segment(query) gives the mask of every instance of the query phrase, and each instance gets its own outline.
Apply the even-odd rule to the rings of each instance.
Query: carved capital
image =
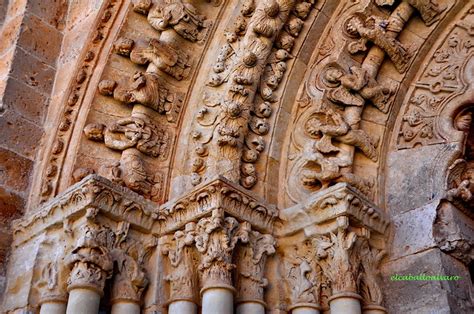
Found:
[[[315,258],[314,249],[309,241],[306,241],[297,245],[292,245],[286,248],[283,257],[282,272],[289,298],[289,306],[288,310],[301,306],[319,308],[320,304],[321,276],[321,272]]]
[[[340,228],[336,233],[332,233],[328,236],[319,236],[312,239],[312,242],[315,248],[317,262],[320,266],[323,273],[328,279],[332,288],[333,295],[346,292],[357,293],[357,280],[359,268],[359,260],[357,256],[357,252],[354,252],[354,246],[358,237],[355,232],[346,229]]]
[[[360,276],[360,294],[363,299],[364,306],[382,306],[383,297],[381,289],[379,285],[380,265],[381,260],[386,255],[386,251],[371,247],[368,240],[364,239],[360,243],[358,250],[362,268]]]
[[[60,260],[52,261],[48,262],[43,268],[41,274],[41,279],[39,287],[40,291],[40,304],[50,302],[66,303],[68,298],[66,282],[66,277],[68,271],[64,265],[64,262],[61,258]]]
[[[265,264],[268,256],[275,253],[275,240],[272,235],[264,234],[252,230],[248,235],[248,242],[240,246],[237,250],[236,258],[237,268],[236,284],[235,284],[237,292],[237,303],[246,302],[256,302],[263,303],[264,295],[264,289],[268,284],[268,280],[264,276]]]
[[[215,287],[225,288],[233,290],[231,272],[235,267],[232,261],[233,250],[238,242],[248,243],[251,227],[248,222],[239,223],[234,217],[225,217],[223,210],[217,209],[212,212],[212,217],[203,218],[197,223],[195,239],[195,245],[199,253],[201,253],[201,262],[199,266],[202,277],[202,291]]]
[[[148,283],[146,276],[139,262],[123,251],[119,249],[114,249],[111,254],[117,267],[116,273],[114,275],[111,297],[111,302],[126,301],[138,303],[140,302],[143,293]]]
[[[165,280],[169,282],[170,288],[169,298],[168,302],[183,300],[194,302],[198,301],[196,294],[198,283],[196,267],[193,257],[192,247],[194,243],[195,230],[196,226],[195,223],[188,223],[184,231],[177,231],[172,235],[163,236],[160,240],[161,252],[168,257],[171,267],[168,273],[165,277]]]
[[[72,269],[68,281],[68,291],[79,288],[91,289],[102,295],[106,279],[111,276],[113,268],[113,261],[110,252],[110,248],[114,240],[112,231],[106,227],[102,227],[94,223],[87,223],[81,227],[79,237],[73,250],[68,258],[67,263]]]

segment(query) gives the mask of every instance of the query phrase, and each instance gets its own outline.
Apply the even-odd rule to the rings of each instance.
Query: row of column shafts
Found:
[[[59,302],[46,302],[42,304],[40,314],[98,314],[101,297],[100,293],[91,289],[77,288],[70,291],[67,303]],[[202,295],[202,314],[234,314],[233,290],[222,288],[211,288],[204,291]],[[345,293],[338,296],[333,296],[330,302],[330,314],[382,314],[387,312],[382,309],[378,309],[374,308],[361,310],[360,297],[356,294]],[[188,301],[175,301],[169,304],[168,311],[169,314],[198,314],[198,307],[195,303]],[[140,306],[137,302],[124,301],[113,303],[111,313],[114,314],[140,314]],[[255,302],[245,302],[236,306],[236,314],[265,314],[265,309],[262,304]],[[290,310],[292,314],[318,314],[322,313],[319,308],[311,304],[303,304]]]

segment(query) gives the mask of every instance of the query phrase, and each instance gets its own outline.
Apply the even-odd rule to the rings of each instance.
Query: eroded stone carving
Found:
[[[305,242],[295,246],[290,246],[284,254],[283,269],[283,276],[286,282],[286,287],[289,292],[290,305],[290,309],[302,304],[308,305],[310,304],[318,308],[320,304],[319,299],[321,284],[321,272],[316,263],[314,251],[309,243]]]
[[[364,306],[371,306],[373,305],[382,306],[383,296],[379,283],[380,269],[380,264],[382,259],[385,255],[386,251],[377,249],[370,246],[369,241],[364,239],[360,243],[357,249],[360,256],[360,260],[362,267],[359,279],[360,293],[363,299]]]
[[[165,155],[169,143],[168,136],[164,130],[160,128],[149,119],[145,117],[133,117],[121,119],[109,126],[94,123],[87,125],[84,129],[85,136],[90,140],[103,142],[108,148],[121,151],[131,148],[135,148],[142,153],[153,157],[157,157]]]
[[[120,38],[115,44],[115,49],[116,53],[130,58],[133,63],[141,65],[149,65],[147,72],[156,73],[160,70],[175,78],[177,80],[182,80],[188,77],[189,75],[191,65],[189,56],[184,52],[165,43],[157,39],[152,39],[147,42],[143,40],[137,42],[127,38]]]
[[[346,23],[346,31],[352,35],[356,35],[362,37],[358,41],[350,43],[348,47],[348,51],[353,54],[354,54],[360,51],[366,51],[368,41],[372,42],[383,50],[384,50],[393,63],[397,70],[401,73],[405,72],[412,57],[412,53],[410,50],[397,40],[389,35],[386,30],[389,22],[376,16],[371,16],[364,20],[361,16],[355,15]]]
[[[232,262],[232,254],[235,247],[238,242],[247,243],[249,240],[250,224],[247,222],[239,223],[234,217],[224,217],[224,211],[217,209],[212,211],[212,216],[208,218],[203,218],[197,223],[196,228],[195,244],[197,249],[201,254],[201,261],[199,268],[202,274],[203,289],[214,287],[218,287],[234,289],[232,284],[231,271],[236,267]]]
[[[157,2],[154,2],[150,0],[134,0],[134,10],[139,13],[146,15],[151,26],[160,31],[165,31],[170,28],[174,29],[174,31],[182,37],[192,42],[196,42],[204,39],[205,33],[205,29],[209,27],[209,22],[207,22],[204,15],[199,14],[199,13],[195,6],[183,0],[165,0]]]
[[[106,279],[112,277],[113,265],[113,260],[110,251],[114,240],[114,236],[112,231],[106,227],[102,227],[94,223],[87,223],[81,227],[80,236],[71,254],[67,259],[67,263],[72,268],[68,282],[68,291],[77,288],[82,288],[91,289],[102,295]],[[91,213],[92,216],[97,215],[94,209]]]
[[[248,233],[248,243],[240,245],[235,256],[237,273],[235,287],[237,291],[237,295],[236,302],[257,302],[262,303],[264,299],[264,289],[268,284],[268,280],[264,276],[266,257],[275,253],[275,240],[272,235],[264,234],[253,230]]]
[[[336,234],[332,233],[328,236],[315,237],[312,241],[316,251],[317,262],[319,263],[324,274],[330,281],[333,294],[348,292],[358,293],[357,284],[359,262],[357,257],[353,250],[355,243],[357,239],[357,235],[353,232],[340,228]]]
[[[123,85],[111,80],[104,80],[100,82],[98,87],[99,93],[105,96],[112,96],[117,100],[126,104],[139,104],[151,108],[161,114],[165,114],[169,121],[173,121],[175,108],[180,108],[182,100],[179,94],[170,92],[164,85],[162,81],[157,74],[146,72],[136,72],[130,79],[128,83]]]
[[[193,222],[189,222],[186,226],[184,231],[176,231],[173,236],[169,235],[162,238],[162,253],[168,256],[172,268],[168,275],[166,275],[165,280],[169,282],[170,290],[169,302],[172,302],[176,300],[187,300],[192,302],[196,302],[198,282],[197,284],[197,271],[192,254],[192,247],[194,244],[194,240],[196,228],[196,224]]]

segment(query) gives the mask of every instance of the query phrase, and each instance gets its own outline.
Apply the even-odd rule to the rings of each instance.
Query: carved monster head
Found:
[[[104,139],[104,131],[106,127],[104,124],[92,123],[93,124],[88,124],[84,129],[84,133],[86,137],[90,140],[97,141],[103,141]]]
[[[132,1],[133,5],[133,10],[138,13],[142,14],[147,15],[152,5],[152,0],[134,0]]]
[[[119,39],[118,40],[114,45],[114,49],[117,54],[124,56],[129,56],[132,51],[133,47],[134,49],[135,42],[131,39],[123,37]]]

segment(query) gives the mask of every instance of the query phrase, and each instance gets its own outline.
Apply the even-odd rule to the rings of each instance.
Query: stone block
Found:
[[[441,169],[447,169],[449,162],[459,151],[458,146],[453,144],[442,144],[395,151],[388,154],[387,165],[387,178],[386,182],[391,182],[386,187],[386,199],[387,207],[391,209],[392,213],[396,214],[420,207],[436,198],[441,196],[444,192],[445,172]]]
[[[435,201],[424,206],[392,217],[392,226],[393,240],[390,242],[392,247],[390,257],[392,259],[397,259],[401,257],[417,253],[436,246],[436,243],[433,237],[433,227],[436,217],[436,212],[439,201]]]
[[[382,278],[381,287],[384,294],[384,299],[389,313],[393,314],[418,313],[422,314],[457,313],[473,313],[468,302],[469,296],[470,277],[466,268],[459,264],[452,262],[454,260],[436,248],[419,253],[407,256],[386,264],[382,268]],[[458,281],[391,281],[389,277],[396,274],[401,275],[416,275],[423,274],[427,275],[458,276],[462,278]],[[459,304],[453,304],[452,297],[459,300]]]
[[[18,16],[7,20],[0,30],[0,38],[3,40],[0,40],[0,56],[2,56],[10,49],[14,46],[17,40],[22,21],[23,21],[23,16]]]
[[[41,138],[43,134],[43,130],[37,125],[25,119],[18,114],[8,109],[0,118],[0,128],[2,131],[2,136],[0,140],[0,147],[7,148],[16,153],[29,158],[33,159],[35,155],[37,147],[40,145]]]
[[[41,60],[54,67],[61,48],[62,37],[62,33],[50,25],[44,22],[39,18],[33,15],[26,15],[23,21],[18,41],[18,45]]]
[[[33,165],[32,161],[3,148],[0,148],[0,185],[3,185],[9,187],[9,189],[16,191],[21,192],[25,191],[28,187],[31,172]]]
[[[68,14],[67,21],[67,29],[71,29],[81,21],[86,18],[90,15],[97,12],[99,10],[103,0],[92,0],[86,1],[78,0],[70,1]]]
[[[16,49],[13,61],[12,63],[11,76],[15,78],[19,81],[32,87],[37,92],[39,92],[45,95],[50,95],[54,80],[55,70],[49,65],[21,49]]]
[[[35,15],[40,18],[45,22],[59,30],[63,29],[65,25],[65,20],[67,12],[68,5],[68,1],[64,0],[52,0],[48,1],[28,1],[27,11]],[[81,1],[84,2],[89,2],[87,1]]]
[[[42,123],[48,104],[48,98],[39,92],[34,88],[25,84],[24,84],[13,78],[9,78],[5,90],[3,98],[3,103],[7,111],[9,109],[14,111],[22,116],[27,120],[39,125]]]
[[[24,200],[21,196],[10,191],[1,185],[0,186],[0,223],[5,225],[10,223],[14,219],[18,218],[19,215],[23,212],[24,204]]]

